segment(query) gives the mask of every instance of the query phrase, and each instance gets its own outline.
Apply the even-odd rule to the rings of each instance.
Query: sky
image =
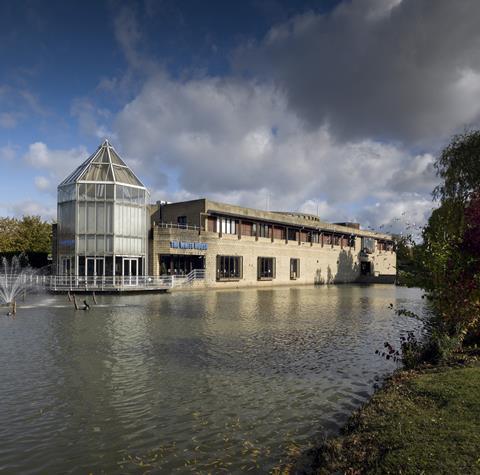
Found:
[[[220,1],[210,0],[76,1],[4,0],[0,6],[0,216],[40,215],[45,219],[56,219],[56,186],[107,138],[150,190],[152,200],[178,201],[203,197],[262,209],[313,212],[328,221],[358,221],[363,227],[398,232],[417,232],[435,205],[430,194],[438,182],[433,163],[452,135],[480,126],[480,2],[476,0],[268,0]]]

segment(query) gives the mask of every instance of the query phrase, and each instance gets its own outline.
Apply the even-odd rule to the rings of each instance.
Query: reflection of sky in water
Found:
[[[26,303],[16,320],[0,318],[0,402],[0,459],[4,468],[13,473],[98,473],[142,473],[149,468],[154,472],[241,471],[266,472],[284,456],[290,443],[303,445],[339,427],[353,410],[371,394],[375,377],[393,369],[394,365],[373,354],[386,340],[397,341],[399,332],[417,326],[417,322],[406,317],[396,317],[387,307],[391,303],[419,310],[423,304],[418,290],[383,286],[348,286],[259,289],[128,296],[98,296],[99,306],[88,312],[74,312],[64,295]],[[51,306],[35,308],[35,303]]]

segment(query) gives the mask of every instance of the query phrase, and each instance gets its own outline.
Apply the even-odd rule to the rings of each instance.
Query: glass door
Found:
[[[138,258],[123,258],[123,267],[124,285],[138,285]]]

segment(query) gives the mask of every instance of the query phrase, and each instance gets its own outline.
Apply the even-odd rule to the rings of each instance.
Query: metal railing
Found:
[[[200,226],[184,224],[174,223],[167,223],[163,222],[161,223],[157,223],[154,225],[161,228],[172,229],[180,229],[187,230],[200,231],[204,231],[204,227]]]
[[[47,286],[50,290],[59,291],[85,291],[132,290],[166,290],[178,287],[192,285],[195,281],[205,279],[205,269],[196,269],[185,275],[142,276],[49,276]]]

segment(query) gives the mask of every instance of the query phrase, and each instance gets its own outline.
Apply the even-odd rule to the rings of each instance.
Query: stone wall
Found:
[[[360,268],[360,258],[361,237],[356,237],[355,248],[316,244],[294,241],[276,240],[269,238],[242,236],[224,234],[221,238],[218,233],[201,231],[190,231],[179,229],[154,228],[151,249],[152,275],[159,275],[159,254],[193,254],[206,256],[206,280],[208,286],[225,288],[234,287],[324,283],[343,283],[361,281]],[[369,281],[393,281],[396,274],[396,255],[394,251],[377,251],[365,258],[372,262],[373,274]],[[216,259],[217,255],[236,256],[243,256],[243,279],[236,281],[216,282]],[[257,277],[257,267],[258,257],[274,257],[276,261],[276,279],[260,282]],[[170,241],[203,242],[208,244],[208,251],[184,249],[170,249]],[[300,258],[300,274],[296,280],[290,280],[290,258]]]

